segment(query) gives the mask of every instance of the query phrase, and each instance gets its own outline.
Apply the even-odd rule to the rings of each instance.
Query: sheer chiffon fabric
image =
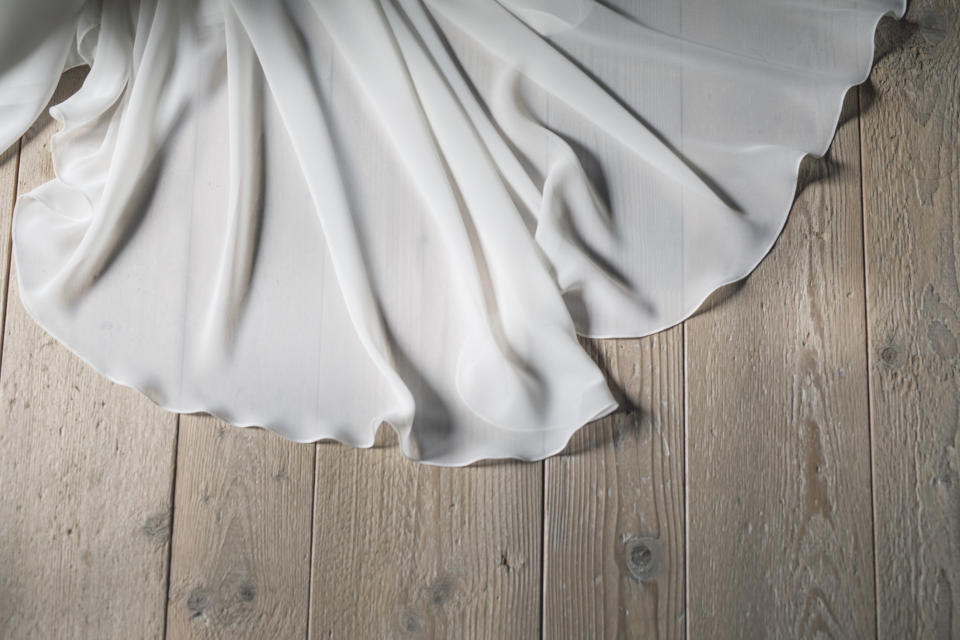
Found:
[[[296,441],[334,440],[369,447],[383,421],[396,429],[404,455],[432,464],[459,465],[486,458],[540,459],[561,450],[579,427],[617,408],[601,372],[581,348],[577,336],[639,337],[681,322],[716,288],[747,276],[772,246],[791,208],[800,158],[828,149],[846,90],[865,79],[872,63],[874,27],[883,15],[904,13],[902,0],[212,0],[0,0],[0,148],[13,144],[47,104],[64,68],[91,65],[81,90],[50,111],[62,126],[51,142],[56,179],[19,198],[14,215],[14,256],[22,301],[37,322],[95,368],[173,411],[213,413],[239,426],[260,425]]]

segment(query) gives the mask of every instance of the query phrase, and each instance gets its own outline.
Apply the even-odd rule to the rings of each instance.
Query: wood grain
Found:
[[[426,467],[402,458],[392,433],[381,427],[376,449],[354,451],[332,443],[318,445],[310,638],[537,638],[540,632],[541,463],[498,462],[463,468]]]
[[[212,417],[182,416],[179,439],[167,638],[281,639],[305,637],[307,626],[314,444],[298,444],[261,429],[234,427]]]
[[[960,351],[960,167],[960,77],[960,17],[952,0],[913,0],[905,23],[886,23],[879,36],[880,50],[886,53],[873,74],[874,87],[862,91],[873,103],[862,119],[863,170],[871,405],[874,445],[879,638],[960,638]]]
[[[863,345],[864,325],[858,136],[855,94],[849,95],[841,128],[826,159],[807,162],[801,184],[805,184],[777,246],[728,303],[719,305],[686,322],[688,553],[688,624],[690,638],[754,638],[871,637],[874,633],[874,596],[866,365]]]
[[[612,387],[619,390],[623,409],[577,433],[566,453],[546,461],[544,527],[544,638],[684,638],[684,565],[683,376],[682,328],[676,327],[666,332],[640,340],[595,341],[593,347],[602,368],[609,372]]]
[[[8,298],[0,386],[0,524],[0,638],[156,638],[162,633],[166,585],[175,418],[133,391],[115,385],[88,367],[40,329],[25,312],[13,284]],[[53,177],[48,144],[56,126],[44,115],[23,140],[18,189],[22,194]],[[54,100],[59,101],[77,88],[83,74],[67,75]],[[4,234],[9,233],[10,217],[3,215]]]

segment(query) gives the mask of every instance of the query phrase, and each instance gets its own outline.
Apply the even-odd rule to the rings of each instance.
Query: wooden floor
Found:
[[[541,463],[485,464],[464,469],[437,469],[405,461],[386,429],[374,450],[287,442],[265,431],[233,429],[211,418],[166,414],[140,395],[102,379],[34,325],[21,305],[10,266],[10,222],[14,198],[52,177],[48,141],[54,127],[47,117],[0,161],[3,332],[0,366],[0,638],[264,638],[939,638],[960,637],[960,452],[960,22],[956,0],[914,0],[907,23],[885,22],[879,37],[881,59],[868,84],[849,94],[843,123],[827,159],[805,162],[797,205],[774,251],[745,283],[722,293],[686,324],[647,339],[611,341],[590,345],[633,410],[618,413],[581,431],[565,454]]]

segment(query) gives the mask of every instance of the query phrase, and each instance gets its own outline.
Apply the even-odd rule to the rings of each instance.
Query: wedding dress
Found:
[[[0,148],[10,147],[42,111],[65,68],[91,66],[80,91],[50,110],[62,127],[51,143],[56,178],[19,198],[13,219],[13,247],[21,299],[37,323],[99,371],[175,412],[210,412],[238,426],[257,425],[299,442],[329,438],[368,447],[383,421],[396,429],[404,455],[432,464],[461,465],[485,458],[539,459],[560,451],[578,428],[616,408],[602,373],[580,347],[577,336],[626,337],[648,335],[684,320],[716,288],[745,277],[771,248],[789,213],[802,156],[827,152],[847,88],[865,80],[872,64],[874,29],[883,15],[903,16],[902,0],[0,0]]]

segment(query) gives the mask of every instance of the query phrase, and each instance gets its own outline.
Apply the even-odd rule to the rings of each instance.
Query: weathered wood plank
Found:
[[[683,372],[682,329],[678,327],[646,339],[594,342],[601,365],[609,373],[613,387],[620,389],[622,410],[576,434],[566,453],[546,461],[544,527],[544,636],[551,638],[684,638],[684,566]]]
[[[175,419],[135,392],[115,385],[92,370],[40,329],[26,314],[14,284],[10,286],[0,380],[0,523],[0,636],[11,638],[156,638],[162,633],[166,586]],[[24,193],[53,177],[48,143],[56,125],[45,115],[24,138],[19,175],[19,193]],[[57,102],[76,89],[83,74],[70,73],[53,99]],[[7,231],[11,219],[5,215],[2,226]]]
[[[546,461],[544,485],[544,636],[551,638],[680,638],[685,634],[684,601],[683,351],[682,328],[678,327],[646,339],[594,342],[595,350],[614,387],[620,389],[622,411],[582,430],[574,438],[566,454]],[[657,114],[655,128],[660,134],[677,141],[682,133],[683,76],[658,65],[611,64],[606,50],[587,44],[567,49],[615,89],[618,96],[642,113]],[[680,210],[682,189],[664,187],[660,176],[639,171],[626,175],[617,172],[594,176],[596,185],[603,185],[613,211],[634,211],[640,198],[652,210]],[[680,29],[683,21],[681,3],[650,3],[616,0],[610,4],[643,22]],[[547,125],[568,139],[596,142],[594,128],[565,112],[561,101],[545,97]],[[682,218],[662,215],[658,221],[646,220],[645,232],[653,229],[651,244],[682,236]],[[682,259],[673,264],[646,265],[664,277],[676,277],[674,291],[681,291]],[[617,142],[607,139],[603,154],[617,154]],[[628,155],[605,157],[606,162],[634,162]],[[638,232],[624,222],[618,231],[629,236]],[[662,256],[662,252],[638,251],[635,260],[647,255]]]
[[[393,429],[381,426],[375,449],[354,450],[328,442],[317,446],[309,637],[314,638],[536,638],[540,633],[542,502],[542,464],[500,462],[453,469],[431,467],[408,461],[401,455]],[[355,194],[357,211],[423,208],[423,195],[407,186],[402,159],[388,147],[379,156],[360,158],[341,151],[340,160],[364,171],[365,189]],[[351,90],[354,74],[336,56],[328,71],[320,74],[328,92],[333,121],[341,126],[369,126],[354,114],[368,107],[363,96]],[[399,251],[395,239],[375,235],[369,254],[422,266],[422,248],[410,244]],[[378,269],[370,269],[372,286],[384,300],[384,321],[388,329],[410,303],[398,304],[388,283],[378,280]],[[430,351],[432,336],[425,330],[422,336],[407,335],[396,343],[397,353]],[[419,364],[398,367],[414,394],[428,385],[416,370]],[[443,400],[417,396],[419,415],[445,410]],[[410,300],[420,300],[419,284],[411,281],[402,295]],[[361,214],[357,216],[360,235],[372,218]],[[423,231],[433,237],[427,221]]]
[[[430,467],[404,460],[397,448],[392,432],[382,427],[374,450],[349,450],[335,444],[318,445],[310,638],[537,638],[540,632],[541,463],[501,462],[454,469]]]
[[[180,425],[167,630],[169,638],[224,638],[232,640],[270,638],[301,638],[306,636],[310,561],[311,505],[313,486],[314,444],[297,444],[260,429],[241,429],[207,416],[182,416]]]
[[[863,89],[865,99],[875,94],[874,103],[862,118],[862,142],[871,407],[874,454],[879,638],[960,638],[960,352],[957,341],[960,336],[960,132],[960,20],[953,0],[912,0],[906,23],[888,23],[880,32],[881,47],[888,52],[873,74],[875,92]]]
[[[826,160],[807,161],[800,184],[809,184],[800,194],[777,246],[729,303],[718,305],[686,322],[688,625],[690,638],[872,637],[875,611],[870,482],[870,452],[867,395],[858,128],[856,119],[857,97],[853,92],[846,100],[844,122]]]

